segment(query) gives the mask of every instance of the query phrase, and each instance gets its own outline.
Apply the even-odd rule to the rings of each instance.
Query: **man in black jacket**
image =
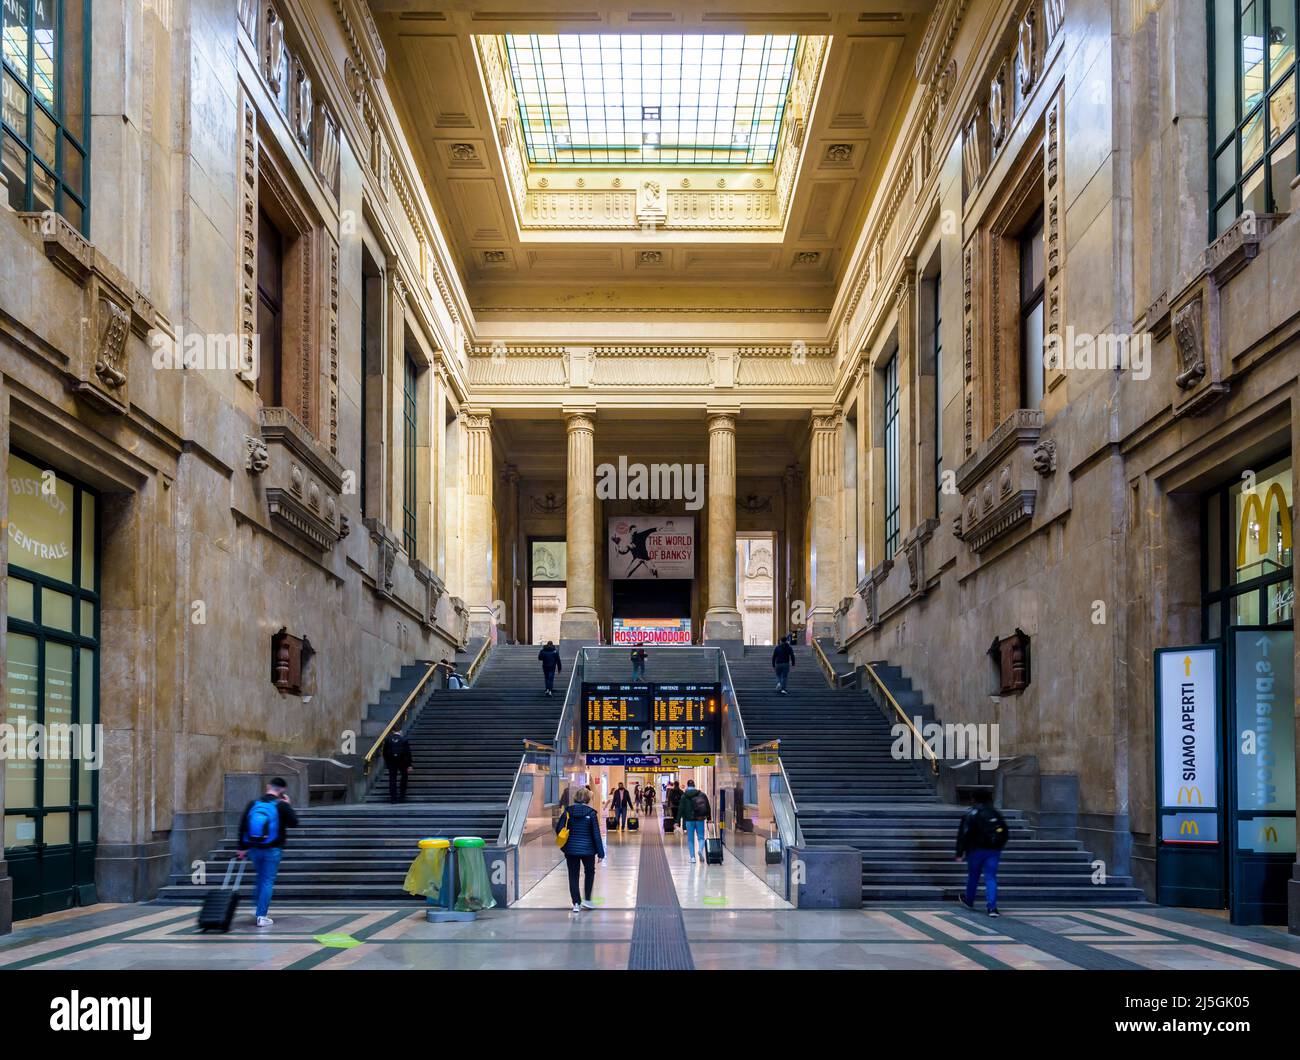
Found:
[[[980,877],[984,875],[986,892],[987,912],[990,917],[1000,917],[997,905],[997,873],[1000,856],[1009,836],[1009,830],[1006,820],[993,804],[993,794],[985,789],[975,793],[975,804],[960,820],[956,849],[956,860],[967,859],[968,877],[965,893],[958,898],[966,908],[973,910]]]
[[[554,683],[556,673],[562,670],[562,666],[560,654],[552,641],[548,640],[539,653],[538,658],[542,663],[545,685],[545,694],[553,697]]]
[[[409,775],[413,770],[413,758],[409,742],[400,731],[395,731],[385,740],[382,750],[383,759],[388,771],[388,778],[390,803],[405,802]]]
[[[247,856],[251,858],[257,874],[255,893],[256,901],[255,920],[258,927],[272,927],[273,921],[268,914],[275,881],[285,845],[287,828],[298,825],[299,821],[292,807],[285,780],[277,776],[271,780],[262,796],[248,804],[241,818],[236,856],[240,858]]]
[[[783,695],[788,695],[787,686],[790,670],[795,664],[795,653],[787,638],[781,638],[773,650],[772,663],[777,679],[776,691]]]
[[[626,830],[627,815],[632,804],[632,797],[621,782],[611,796],[611,808],[615,816],[617,829],[621,831]]]

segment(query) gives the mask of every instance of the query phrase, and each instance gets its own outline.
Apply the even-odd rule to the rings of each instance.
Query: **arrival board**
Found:
[[[590,755],[717,754],[720,750],[720,686],[716,684],[583,683],[583,752]]]

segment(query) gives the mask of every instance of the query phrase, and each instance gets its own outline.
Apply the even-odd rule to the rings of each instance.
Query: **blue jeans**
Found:
[[[683,825],[687,838],[689,854],[693,859],[696,855],[697,841],[700,855],[703,856],[703,852],[705,833],[705,821],[701,819],[683,821]]]
[[[632,665],[632,678],[633,682],[639,682],[644,681],[645,675],[645,663],[640,663],[634,662]]]
[[[545,689],[548,691],[553,691],[556,673],[555,670],[544,670]]]
[[[249,856],[256,871],[255,898],[255,916],[260,917],[267,917],[275,881],[281,861],[283,852],[283,847],[250,848]]]
[[[782,691],[786,691],[790,670],[789,664],[780,664],[775,667],[777,682],[777,688]]]
[[[966,854],[968,874],[965,896],[967,902],[973,904],[981,875],[984,875],[985,883],[987,910],[997,909],[997,872],[1001,850],[978,848],[969,850]]]
[[[629,804],[626,803],[615,807],[616,826],[620,829],[625,827],[629,809]]]

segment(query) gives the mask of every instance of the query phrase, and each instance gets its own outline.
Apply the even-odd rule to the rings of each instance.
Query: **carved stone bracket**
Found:
[[[267,464],[264,489],[272,522],[292,532],[322,552],[329,550],[342,537],[341,500],[344,473],[342,466],[287,408],[265,407],[260,410],[261,433],[266,449]]]
[[[1011,414],[957,471],[957,486],[961,496],[960,523],[954,523],[954,530],[973,552],[978,553],[1033,518],[1040,476],[1037,466],[1041,459],[1037,452],[1044,421],[1042,410],[1019,409]]]
[[[1055,441],[1051,439],[1043,439],[1033,448],[1032,461],[1034,469],[1040,476],[1047,476],[1055,473],[1057,466],[1057,446]]]
[[[1257,256],[1260,243],[1289,214],[1256,214],[1246,213],[1240,217],[1206,249],[1206,269],[1217,285],[1221,286]]]
[[[142,355],[148,356],[147,343],[150,331],[159,325],[159,316],[153,305],[135,285],[62,216],[51,212],[19,213],[29,232],[41,241],[48,259],[82,289],[84,323],[79,346],[71,355],[68,366],[70,389],[101,411],[122,414],[129,408],[132,349],[139,349]],[[140,342],[132,344],[133,334]]]
[[[425,590],[421,619],[422,624],[426,630],[432,630],[436,623],[438,603],[447,590],[445,584],[429,567],[417,560],[412,562],[412,569],[417,582],[423,586]]]
[[[402,548],[394,532],[375,518],[365,518],[363,522],[369,533],[370,540],[375,543],[373,578],[375,592],[382,596],[391,597],[393,593],[394,581],[394,569],[398,553]]]

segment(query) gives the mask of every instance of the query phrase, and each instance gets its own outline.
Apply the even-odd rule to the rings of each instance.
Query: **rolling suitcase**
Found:
[[[674,817],[668,816],[663,817],[663,830],[665,834],[669,834],[673,833],[675,825]]]
[[[617,827],[617,820],[616,816],[611,814],[607,816],[606,823],[607,830],[615,830]]]
[[[634,815],[628,817],[627,822],[627,828],[631,831],[639,830],[639,818]]]
[[[248,858],[231,858],[220,887],[209,891],[205,897],[198,916],[198,926],[201,931],[215,930],[227,934],[239,903],[239,891]],[[234,873],[233,886],[230,884]],[[238,872],[234,871],[238,862]]]
[[[704,842],[705,852],[705,859],[707,864],[716,865],[723,864],[723,847],[719,832],[716,826],[708,825],[706,829],[706,837]]]

